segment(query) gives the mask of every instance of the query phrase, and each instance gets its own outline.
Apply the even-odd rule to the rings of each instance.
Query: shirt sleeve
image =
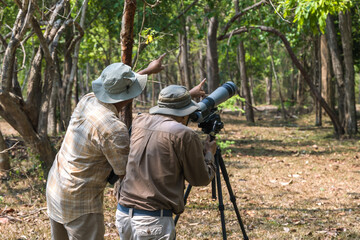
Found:
[[[101,144],[102,144],[102,150],[104,155],[114,171],[115,174],[120,176],[125,174],[129,151],[129,143],[130,143],[128,131],[124,124],[114,124],[113,131],[106,136],[103,140]]]
[[[210,152],[204,156],[203,153],[203,145],[200,139],[196,133],[192,131],[191,133],[184,137],[182,145],[183,145],[183,151],[184,155],[183,164],[183,169],[185,178],[191,185],[196,186],[204,186],[210,183],[214,176],[215,172],[214,158]]]

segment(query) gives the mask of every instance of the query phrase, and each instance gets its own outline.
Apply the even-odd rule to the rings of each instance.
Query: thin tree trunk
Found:
[[[240,64],[240,76],[242,84],[242,87],[245,95],[245,99],[248,104],[247,104],[245,108],[245,112],[246,118],[248,122],[254,123],[254,117],[253,108],[251,107],[253,103],[252,104],[250,89],[246,71],[245,56],[245,51],[244,46],[242,41],[239,42],[238,48]]]
[[[199,68],[200,72],[200,78],[201,80],[205,78],[206,78],[206,57],[204,57],[202,50],[201,48],[199,51],[199,58],[200,70]]]
[[[320,57],[320,38],[319,36],[315,36],[313,42],[313,64],[312,62],[314,84],[317,88],[317,89],[320,93],[322,92],[321,77],[320,70],[321,70],[320,66],[321,62]],[[321,106],[319,102],[314,95],[315,113],[316,113],[315,126],[322,126],[322,115]]]
[[[345,130],[348,135],[351,136],[355,135],[357,132],[357,121],[356,117],[355,96],[354,66],[353,60],[353,56],[352,52],[353,50],[352,35],[351,13],[348,11],[344,12],[340,12],[339,17],[339,24],[340,28],[343,51],[344,57],[344,63],[345,73],[344,77],[345,83],[345,101],[346,105],[345,122]]]
[[[191,89],[191,82],[188,57],[188,46],[187,29],[187,25],[186,27],[187,22],[185,17],[183,17],[182,19],[181,17],[182,33],[179,33],[180,51],[180,68],[182,72],[182,76],[184,77],[185,87],[186,85],[187,89]]]
[[[278,78],[277,75],[275,68],[274,60],[273,59],[273,55],[269,41],[267,41],[268,50],[269,52],[271,61],[272,69],[278,88],[279,95],[281,106],[283,118],[284,119],[286,120],[287,118],[286,112],[284,104],[284,101],[281,90],[281,86]]]
[[[256,106],[253,92],[254,86],[254,82],[252,77],[249,77],[248,80],[249,80],[250,88],[250,93],[252,106],[255,106],[255,104]]]
[[[86,93],[89,93],[90,91],[89,85],[90,79],[90,64],[88,61],[86,64],[86,76],[85,80],[86,86]]]
[[[272,72],[270,69],[269,74],[269,75],[265,77],[266,89],[266,104],[270,105],[271,103],[272,105]],[[271,66],[270,67],[271,69]]]
[[[0,130],[0,151],[4,153],[0,153],[0,170],[9,170],[10,168],[10,162],[9,158],[8,153],[7,151],[3,152],[7,147],[5,143],[5,141],[1,132]]]
[[[296,96],[297,106],[300,107],[303,105],[304,99],[304,91],[305,87],[304,85],[303,76],[302,74],[298,74],[297,85],[297,91]],[[300,54],[302,58],[302,63],[304,66],[305,60],[303,54],[303,49],[301,49]]]
[[[133,37],[133,33],[134,19],[136,11],[136,0],[124,0],[124,7],[122,20],[121,33],[121,42],[122,58],[122,62],[132,67],[132,55],[133,41],[134,43]],[[125,123],[128,128],[132,125],[132,102],[130,102],[125,108],[122,113],[122,117]]]
[[[296,74],[295,72],[295,68],[293,67],[291,71],[290,82],[290,89],[291,87],[290,91],[289,96],[291,102],[294,103],[295,101],[295,91],[296,83],[295,81],[296,77],[295,79]]]

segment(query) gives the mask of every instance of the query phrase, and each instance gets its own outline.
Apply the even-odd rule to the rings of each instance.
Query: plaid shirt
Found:
[[[61,147],[56,157],[49,173],[46,191],[48,211],[49,217],[57,222],[64,224],[72,221],[85,214],[92,213],[103,213],[103,193],[107,183],[107,178],[113,168],[116,175],[125,175],[125,171],[129,149],[129,138],[128,131],[125,124],[118,117],[118,112],[113,104],[108,104],[98,101],[93,93],[89,93],[81,99],[74,111]]]

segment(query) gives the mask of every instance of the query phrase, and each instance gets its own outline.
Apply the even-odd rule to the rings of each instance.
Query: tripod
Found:
[[[221,217],[222,235],[224,240],[227,239],[226,230],[223,199],[222,192],[220,176],[220,168],[230,196],[230,200],[233,204],[234,209],[243,235],[244,240],[248,240],[249,239],[247,235],[237,206],[235,197],[230,183],[228,174],[222,157],[221,150],[218,146],[216,152],[214,156],[216,169],[215,177],[212,181],[212,198],[216,200],[216,188],[217,188],[219,207],[218,206],[220,213]],[[204,133],[212,133],[217,132],[223,127],[223,123],[222,123],[218,114],[214,114],[212,118],[209,120],[212,127],[211,131],[207,131],[205,126],[205,130],[203,125],[198,125],[203,128]],[[187,199],[190,193],[192,186],[189,184],[184,195],[184,203],[186,206]],[[176,225],[179,218],[181,214],[177,214],[174,220],[175,224]],[[209,136],[214,140],[214,133]],[[208,126],[209,122],[204,125]]]

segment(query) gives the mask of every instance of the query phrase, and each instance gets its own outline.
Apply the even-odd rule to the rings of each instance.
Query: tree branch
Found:
[[[236,20],[244,15],[249,11],[255,8],[262,6],[262,5],[267,3],[267,0],[261,0],[261,1],[254,4],[253,5],[246,8],[241,11],[240,11],[233,16],[225,26],[223,30],[222,29],[222,34],[218,39],[224,36],[227,32],[230,27]]]
[[[157,1],[153,4],[149,4],[151,3],[146,2],[146,0],[143,0],[144,4],[145,4],[150,7],[153,8],[154,8],[162,2],[159,0],[155,0]]]

